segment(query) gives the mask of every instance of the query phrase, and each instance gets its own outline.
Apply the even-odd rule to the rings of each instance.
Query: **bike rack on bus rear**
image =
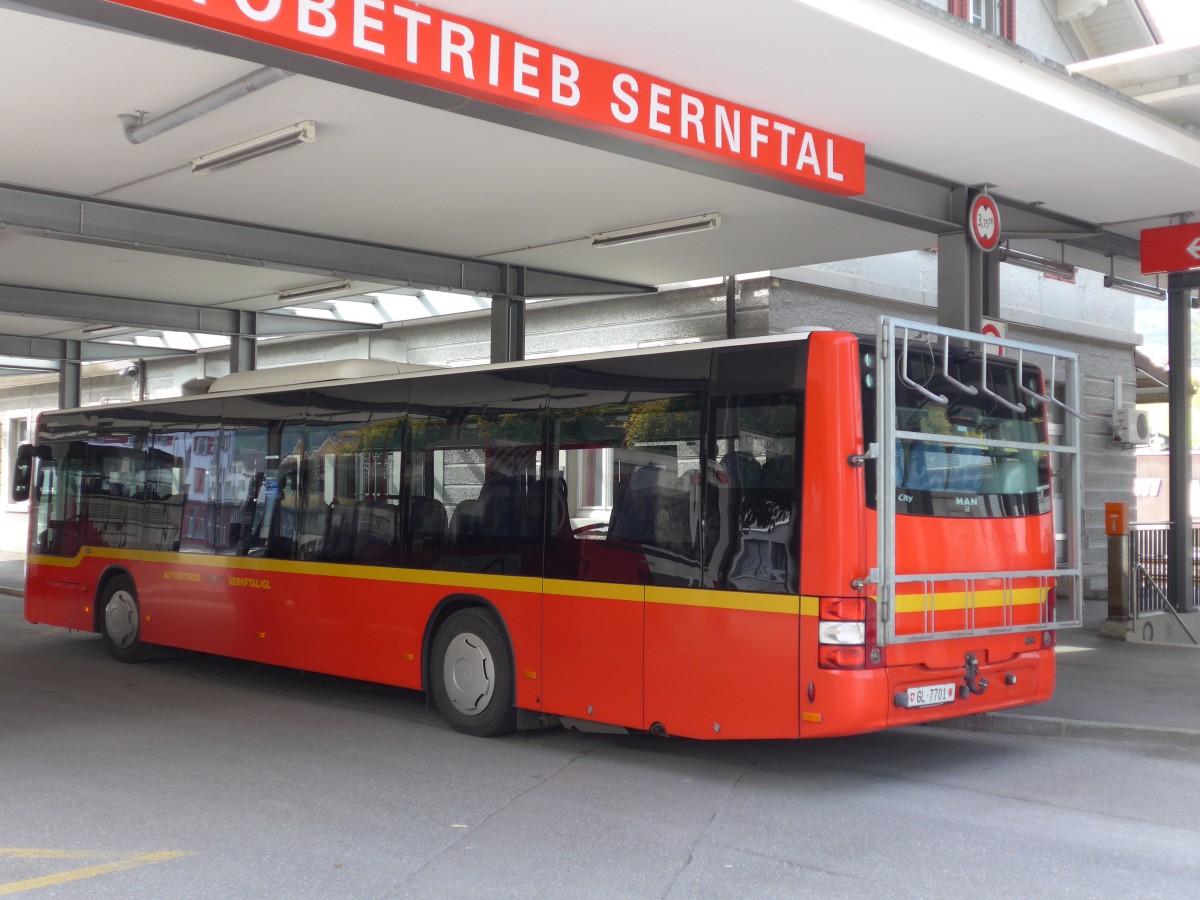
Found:
[[[877,517],[877,568],[871,570],[864,586],[875,585],[881,643],[903,643],[1029,630],[1057,629],[1081,626],[1083,589],[1081,559],[1082,514],[1082,467],[1080,419],[1078,355],[1067,351],[916,322],[881,317],[878,332],[877,442],[865,455],[876,463]],[[938,443],[1050,453],[1053,474],[1064,493],[1061,515],[1055,510],[1055,535],[1066,534],[1065,558],[1054,569],[911,573],[896,573],[897,484],[894,450],[899,440],[930,440],[930,435],[900,429],[897,424],[896,387],[897,378],[935,404],[948,401],[911,379],[907,370],[907,348],[910,342],[937,343],[942,350],[945,367],[950,347],[979,351],[984,368],[979,389],[1010,410],[1024,412],[1024,404],[1011,402],[988,390],[986,375],[987,352],[1002,350],[1021,365],[1038,365],[1044,373],[1046,393],[1041,396],[1017,381],[1027,401],[1045,404],[1048,423],[1050,406],[1063,410],[1062,443],[1030,443],[938,434]],[[1049,587],[1056,587],[1057,610],[1039,602],[1040,623],[1015,625],[1013,615],[1017,581],[1037,584],[1041,597]],[[1002,626],[974,628],[978,582],[1001,582]],[[897,634],[896,602],[899,585],[921,585],[916,593],[905,591],[906,602],[924,597],[924,629],[913,633]],[[935,630],[938,587],[965,597],[964,629]],[[977,388],[951,379],[948,369],[942,376],[965,393],[974,394]],[[1063,400],[1055,396],[1057,385],[1063,387]]]

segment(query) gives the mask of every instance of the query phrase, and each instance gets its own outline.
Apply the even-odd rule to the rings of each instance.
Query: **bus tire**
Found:
[[[516,711],[514,701],[513,655],[499,618],[489,609],[474,607],[457,611],[449,616],[438,630],[432,646],[430,673],[431,689],[437,707],[443,718],[454,730],[475,736],[488,737],[512,732],[516,726]]]
[[[118,575],[110,580],[104,590],[100,606],[101,610],[100,622],[101,632],[106,649],[115,660],[128,663],[140,662],[145,659],[147,648],[140,635],[140,612],[134,581],[127,575]]]

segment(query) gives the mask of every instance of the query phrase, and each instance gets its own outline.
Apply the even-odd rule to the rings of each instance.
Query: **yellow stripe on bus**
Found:
[[[465,572],[406,569],[348,564],[323,563],[257,558],[89,547],[74,557],[35,555],[28,558],[31,565],[75,568],[87,557],[109,561],[154,563],[178,567],[194,567],[233,572],[240,571],[345,577],[380,582],[433,585],[462,589],[499,590],[621,601],[811,616],[818,615],[818,598],[768,593],[725,591],[695,588],[680,588],[538,578],[526,576],[483,575]]]
[[[1031,606],[1041,604],[1045,598],[1045,589],[1034,587],[1015,589],[1010,591],[998,590],[981,590],[970,594],[962,591],[939,593],[931,597],[924,594],[905,594],[896,596],[897,613],[922,613],[930,610],[938,612],[960,610],[972,607],[976,609],[991,608],[999,608],[1007,605],[1018,606]]]
[[[85,556],[109,561],[155,563],[180,567],[195,567],[228,571],[244,571],[340,577],[347,577],[352,567],[354,579],[409,584],[425,584],[451,587],[532,592],[541,592],[543,579],[537,577],[489,575],[458,571],[405,569],[347,563],[325,563],[270,559],[258,557],[229,556],[89,547],[73,558],[38,555],[29,557],[29,564],[76,568]]]
[[[795,596],[779,594],[726,591],[646,586],[646,603],[674,605],[747,611],[766,612],[794,615],[800,614],[800,599]]]
[[[645,600],[645,586],[619,583],[592,582],[552,579],[546,579],[543,588],[544,594],[607,600],[641,602]]]

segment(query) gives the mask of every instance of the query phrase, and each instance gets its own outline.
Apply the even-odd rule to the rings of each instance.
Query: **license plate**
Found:
[[[957,684],[953,683],[940,684],[908,688],[906,708],[918,708],[939,705],[954,702],[957,695]]]

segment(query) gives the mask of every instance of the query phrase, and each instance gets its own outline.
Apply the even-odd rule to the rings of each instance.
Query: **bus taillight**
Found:
[[[821,598],[819,605],[819,640],[818,663],[821,668],[856,669],[881,666],[883,662],[883,652],[876,640],[875,603],[872,599],[856,597],[852,598]]]

